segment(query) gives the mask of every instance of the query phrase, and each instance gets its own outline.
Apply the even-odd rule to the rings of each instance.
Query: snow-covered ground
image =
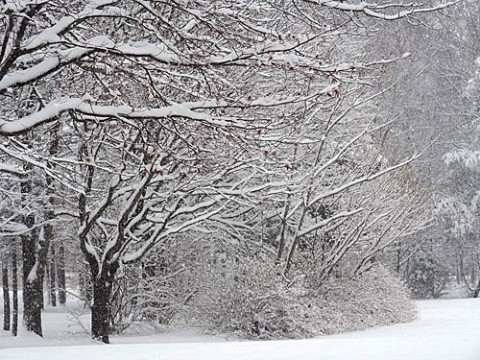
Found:
[[[341,360],[474,360],[480,360],[480,299],[464,299],[462,300],[438,300],[418,302],[420,317],[415,322],[357,332],[305,340],[279,341],[233,341],[218,337],[197,335],[187,332],[134,337],[117,336],[112,338],[112,345],[93,344],[83,332],[76,333],[74,328],[68,326],[63,313],[47,312],[46,321],[51,320],[45,331],[45,339],[40,339],[23,333],[15,340],[5,332],[0,337],[0,360],[27,360],[31,359],[58,360],[96,359],[109,360],[172,360],[193,359],[224,360],[283,359],[306,360],[310,359]]]

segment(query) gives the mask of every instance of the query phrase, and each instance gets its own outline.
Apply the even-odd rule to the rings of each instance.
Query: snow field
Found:
[[[91,359],[114,360],[181,360],[185,359],[206,360],[239,360],[272,359],[285,360],[289,359],[310,360],[429,360],[480,360],[480,299],[464,299],[460,300],[438,300],[417,302],[420,314],[419,319],[411,323],[372,329],[363,331],[304,340],[272,341],[228,341],[227,339],[196,335],[188,332],[162,334],[134,337],[112,336],[112,345],[93,344],[86,334],[68,336],[61,327],[66,327],[59,319],[60,314],[56,312],[57,321],[46,329],[45,340],[23,335],[14,340],[4,332],[0,340],[0,347],[19,346],[0,350],[0,360],[70,360]],[[58,346],[62,344],[86,344],[78,346]],[[63,340],[57,336],[64,336]]]

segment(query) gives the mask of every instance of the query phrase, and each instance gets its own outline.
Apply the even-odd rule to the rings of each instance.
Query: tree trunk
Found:
[[[50,252],[49,273],[49,283],[50,305],[54,307],[57,305],[57,301],[56,293],[57,295],[56,286],[56,276],[55,261],[56,263],[55,254],[55,248],[54,244],[51,244]]]
[[[24,278],[23,295],[24,310],[23,317],[27,331],[31,331],[40,336],[43,336],[42,331],[41,315],[42,305],[43,290],[39,283],[38,276],[36,279],[30,280]]]
[[[66,304],[66,288],[65,265],[65,250],[63,245],[59,245],[58,251],[57,266],[56,268],[57,272],[57,276],[58,296],[59,304],[64,305]]]
[[[401,260],[401,250],[400,245],[398,245],[396,251],[396,263],[395,267],[397,275],[398,274],[400,274]]]
[[[3,288],[4,310],[4,320],[3,329],[8,331],[10,328],[10,297],[9,293],[8,270],[8,255],[4,255],[2,258],[2,284]]]
[[[300,238],[298,234],[303,224],[307,210],[307,209],[308,208],[304,207],[298,220],[296,227],[295,233],[292,237],[292,241],[287,257],[284,269],[284,277],[287,278],[292,265],[294,255],[296,251]],[[308,201],[304,202],[308,204]]]
[[[44,227],[44,245],[47,250],[45,253],[45,261],[47,261],[47,256],[48,248],[51,247],[50,250],[51,254],[50,257],[51,261],[46,265],[49,271],[49,288],[50,302],[51,306],[56,306],[56,272],[55,267],[56,259],[55,254],[54,233],[54,228],[52,222],[55,217],[54,209],[56,204],[54,195],[55,191],[55,184],[53,179],[47,172],[45,180],[47,187],[48,204],[45,210],[44,215],[46,223]],[[50,157],[56,156],[58,152],[59,138],[58,133],[60,122],[57,121],[51,130],[48,150]],[[47,163],[47,167],[51,169],[55,166],[49,161]]]
[[[81,297],[82,297],[84,301],[85,307],[90,307],[92,303],[93,293],[92,285],[91,276],[88,276],[88,273],[91,272],[90,268],[86,265],[82,264],[83,267],[84,265],[84,269],[81,269],[79,273],[79,285]]]
[[[473,298],[478,298],[480,293],[480,279],[479,279],[475,288],[472,295]]]
[[[45,269],[48,254],[49,242],[47,238],[38,239],[38,231],[33,229],[30,233],[22,235],[23,280],[23,318],[27,331],[31,331],[40,336],[43,336],[42,329],[41,312],[43,308],[43,285]],[[34,215],[28,214],[24,223],[28,228],[32,228],[35,222]]]
[[[13,336],[17,336],[18,324],[18,280],[17,257],[17,246],[15,240],[15,245],[12,252],[12,283],[13,301],[12,324],[12,332]]]
[[[31,212],[24,215],[22,220],[26,228],[31,229],[30,232],[26,233],[21,236],[22,246],[23,278],[23,318],[27,331],[31,331],[42,337],[41,315],[41,311],[43,296],[43,284],[39,283],[39,279],[38,243],[36,237],[38,232],[33,230],[35,222],[35,215]],[[28,203],[32,190],[32,186],[30,180],[24,180],[21,184],[22,201],[25,207],[25,212],[28,208]],[[31,165],[24,163],[24,170],[31,170]]]
[[[51,292],[50,275],[50,267],[48,264],[45,269],[46,277],[47,281],[46,286],[47,284],[47,301],[48,305],[51,305]]]
[[[23,318],[27,331],[31,331],[42,337],[42,327],[41,314],[43,306],[43,284],[48,248],[48,242],[44,241],[37,241],[38,231],[32,231],[28,234],[22,235],[23,276]],[[32,227],[34,220],[30,220],[26,223]]]
[[[109,343],[110,327],[110,299],[112,291],[112,286],[116,271],[118,268],[118,264],[117,264],[106,269],[102,269],[100,276],[96,276],[96,272],[94,266],[92,269],[93,295],[93,302],[91,316],[91,328],[92,338],[108,344]]]
[[[41,310],[45,309],[44,308],[44,289],[45,269],[47,266],[47,262],[48,250],[49,244],[44,241],[39,241],[37,249],[38,249],[37,259],[38,263],[36,266],[38,281],[37,290],[37,294],[40,305]]]
[[[37,242],[33,238],[33,234],[22,234],[22,247],[23,269],[23,318],[27,331],[31,331],[42,337],[41,311],[42,307],[43,287],[38,276],[37,245],[36,247]]]
[[[278,243],[276,261],[277,264],[280,264],[283,256],[283,253],[285,245],[286,230],[288,226],[287,221],[287,217],[288,213],[290,210],[290,194],[287,196],[285,204],[281,221],[281,225],[280,230],[278,237]]]

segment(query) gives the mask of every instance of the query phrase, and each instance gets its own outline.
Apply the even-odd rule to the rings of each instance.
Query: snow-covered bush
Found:
[[[244,338],[291,338],[309,336],[314,334],[313,329],[308,329],[308,321],[299,322],[298,318],[302,317],[307,318],[309,311],[305,301],[300,300],[307,295],[307,290],[300,291],[295,287],[287,287],[280,274],[282,269],[251,261],[253,262],[239,264],[233,263],[222,264],[211,269],[205,280],[206,284],[203,292],[194,303],[190,310],[198,320],[210,330],[218,332],[234,333]]]
[[[391,274],[384,267],[377,266],[359,276],[350,279],[340,278],[331,278],[319,288],[309,288],[305,277],[300,276],[298,281],[288,282],[281,276],[281,269],[257,262],[238,264],[230,263],[214,269],[210,273],[210,283],[206,286],[204,294],[197,298],[190,310],[190,318],[196,318],[210,330],[215,332],[232,333],[244,338],[255,339],[301,338],[408,321],[414,318],[415,310],[410,300],[408,291],[402,282]]]
[[[358,330],[375,326],[380,326],[410,321],[416,316],[416,309],[410,298],[409,290],[402,281],[383,266],[375,265],[370,270],[350,279],[331,279],[318,290],[318,298],[321,305],[325,310],[322,317],[321,331],[328,334],[345,331]]]

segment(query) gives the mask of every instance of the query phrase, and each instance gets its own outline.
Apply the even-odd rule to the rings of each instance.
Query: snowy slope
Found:
[[[125,337],[112,337],[112,345],[93,344],[78,346],[55,346],[8,348],[0,351],[0,360],[26,360],[30,359],[61,360],[99,359],[106,360],[170,360],[193,359],[197,360],[238,359],[244,360],[263,359],[293,359],[364,360],[480,360],[480,300],[472,299],[463,300],[440,300],[419,302],[420,317],[416,322],[345,334],[298,341],[243,342],[219,340],[213,343],[211,337],[184,338],[185,342],[177,343],[178,339],[169,335],[158,335],[146,338],[144,344],[137,343],[143,338],[130,339]],[[0,338],[0,346],[9,346],[8,337],[4,336]],[[29,346],[28,338],[23,341],[22,346]],[[125,342],[135,342],[135,344],[125,344]]]

